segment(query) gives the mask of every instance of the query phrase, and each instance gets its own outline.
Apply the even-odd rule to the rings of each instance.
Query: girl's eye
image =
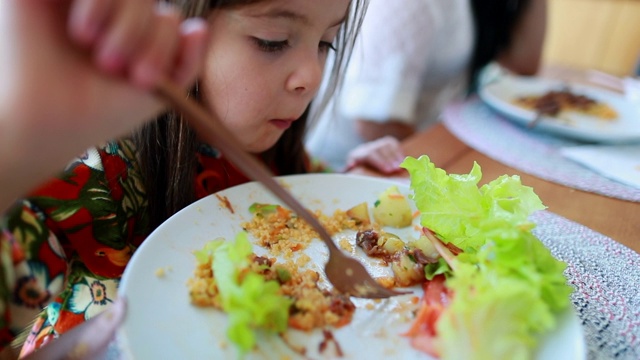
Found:
[[[260,50],[267,52],[278,52],[283,50],[290,46],[288,40],[278,41],[274,41],[266,40],[254,37],[252,38]]]
[[[320,51],[324,52],[328,52],[330,50],[336,51],[336,48],[332,42],[322,41],[319,43],[319,47]]]

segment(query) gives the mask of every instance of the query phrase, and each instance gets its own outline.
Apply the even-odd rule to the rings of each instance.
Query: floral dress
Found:
[[[27,334],[22,354],[28,353],[80,323],[106,310],[115,299],[120,278],[132,254],[150,232],[146,197],[133,143],[129,139],[89,150],[81,157],[72,162],[59,177],[48,182],[19,203],[1,219],[0,240],[0,350],[11,343],[18,334]],[[221,157],[216,150],[204,145],[197,152],[196,195],[200,198],[220,190],[249,181],[242,173]]]

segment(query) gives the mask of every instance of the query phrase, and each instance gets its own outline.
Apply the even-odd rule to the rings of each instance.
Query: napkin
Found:
[[[560,149],[561,154],[567,158],[577,162],[591,169],[608,178],[633,187],[640,188],[640,145],[635,144],[631,145],[589,145],[565,147]]]

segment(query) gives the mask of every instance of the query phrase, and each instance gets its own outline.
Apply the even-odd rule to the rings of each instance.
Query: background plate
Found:
[[[615,109],[619,115],[618,119],[614,121],[605,121],[589,116],[571,112],[561,114],[562,121],[546,116],[535,128],[559,135],[587,142],[616,143],[640,142],[640,105],[630,102],[622,95],[606,90],[579,84],[568,84],[572,92],[590,97],[605,103]],[[535,117],[535,112],[518,106],[512,103],[516,98],[524,96],[541,95],[551,90],[559,90],[567,83],[538,77],[523,77],[504,75],[495,81],[488,84],[479,91],[479,96],[486,104],[512,121],[525,125],[532,121]]]

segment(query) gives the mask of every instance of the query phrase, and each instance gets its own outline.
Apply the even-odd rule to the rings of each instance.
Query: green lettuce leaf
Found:
[[[502,176],[479,188],[478,184],[482,176],[480,167],[476,162],[468,175],[449,175],[443,170],[436,167],[426,155],[417,159],[408,156],[401,166],[408,170],[411,176],[412,197],[421,214],[421,224],[432,230],[445,242],[451,241],[463,250],[467,247],[475,248],[484,243],[484,233],[496,227],[507,229],[524,228],[529,230],[534,225],[528,221],[528,216],[534,211],[546,208],[531,188],[522,185],[518,176]]]
[[[216,249],[224,243],[224,239],[220,238],[207,242],[202,249],[193,252],[195,256],[198,263],[203,264],[207,263],[209,260],[213,258],[214,253]]]
[[[253,349],[257,340],[256,335],[258,331],[269,333],[282,333],[287,329],[289,313],[292,300],[280,294],[280,286],[277,281],[266,281],[263,276],[248,270],[253,249],[246,232],[242,232],[237,235],[235,242],[226,242],[222,240],[215,240],[205,245],[199,256],[212,256],[212,268],[219,293],[223,310],[228,314],[230,323],[227,332],[228,337],[237,347],[241,355]]]
[[[275,204],[270,204],[254,203],[252,204],[251,204],[249,208],[249,212],[252,214],[258,214],[262,216],[277,211],[279,205]]]
[[[482,176],[480,166],[476,163],[468,175],[448,175],[444,170],[436,168],[426,155],[417,159],[409,157],[400,165],[409,171],[411,178],[412,197],[421,215],[421,225],[435,232],[444,243],[451,243],[464,250],[455,259],[455,271],[444,283],[455,295],[437,324],[438,335],[437,343],[443,359],[529,359],[536,344],[537,335],[556,327],[555,314],[568,306],[571,289],[562,275],[566,265],[553,257],[549,251],[531,232],[535,225],[528,219],[532,212],[546,208],[530,187],[523,186],[518,176],[502,176],[482,186],[478,186]]]
[[[425,265],[424,270],[426,280],[433,280],[434,277],[442,274],[446,277],[448,277],[452,274],[449,266],[443,258],[438,258],[438,262]]]

